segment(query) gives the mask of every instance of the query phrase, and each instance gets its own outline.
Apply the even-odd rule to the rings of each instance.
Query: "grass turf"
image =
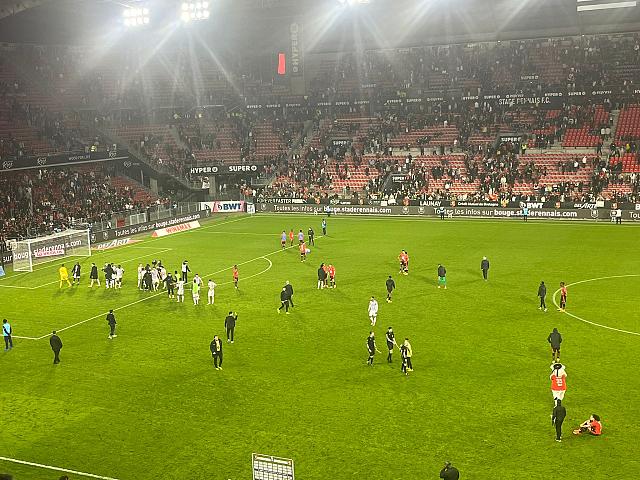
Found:
[[[191,478],[250,479],[252,451],[294,458],[299,479],[389,478],[435,478],[444,460],[450,459],[466,478],[546,479],[562,471],[562,478],[634,478],[639,470],[635,419],[640,418],[638,361],[640,337],[590,325],[556,311],[551,299],[559,283],[619,275],[640,274],[637,228],[628,225],[455,221],[330,217],[328,237],[318,238],[306,263],[300,263],[297,248],[279,250],[279,231],[312,227],[320,234],[320,217],[259,216],[218,219],[198,230],[107,251],[83,260],[82,286],[58,290],[57,264],[0,279],[1,316],[11,320],[15,335],[37,337],[90,318],[96,318],[62,332],[62,363],[54,367],[47,339],[15,341],[15,349],[0,356],[2,417],[0,455],[122,479]],[[640,333],[639,277],[623,277],[569,286],[568,311],[586,320]],[[195,308],[187,291],[184,305],[169,301],[163,293],[154,298],[135,289],[135,268],[158,257],[173,270],[186,258],[194,271],[219,283],[215,307],[206,306],[206,290]],[[392,324],[398,338],[411,338],[415,372],[403,377],[397,352],[391,366],[378,354],[374,368],[366,367],[367,303],[372,294],[381,302],[376,332],[380,351],[385,352],[384,331]],[[550,352],[545,338],[554,326],[564,335],[562,358],[568,373],[564,442],[557,445],[550,419],[552,404],[549,382]],[[87,289],[88,265],[108,260],[126,267],[123,290]],[[224,345],[224,371],[214,371],[208,345],[214,333],[223,335],[223,319],[230,309],[239,313],[235,345]],[[602,438],[573,437],[569,431],[592,413],[599,413],[604,425]],[[0,471],[14,472],[18,479],[58,478],[55,472],[0,461]],[[316,270],[321,261],[335,264],[338,289],[317,291]],[[287,279],[295,286],[292,315],[276,314],[280,289]],[[396,256],[403,247],[411,254],[410,276],[398,276]],[[536,291],[541,279],[549,286],[547,314],[537,310]],[[117,307],[118,337],[110,342],[104,312]],[[384,281],[392,273],[398,286],[392,305],[384,302]],[[448,290],[436,289],[436,268],[439,261],[447,267]],[[482,282],[479,266],[483,254],[492,262],[488,282]],[[240,291],[234,291],[230,269],[240,263]]]

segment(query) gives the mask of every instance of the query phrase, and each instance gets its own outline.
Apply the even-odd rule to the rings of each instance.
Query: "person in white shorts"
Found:
[[[177,302],[183,303],[184,301],[184,291],[185,283],[182,279],[177,282],[177,291],[176,295],[177,299]]]
[[[215,300],[215,288],[217,285],[211,278],[208,282],[208,305],[213,305]]]
[[[143,284],[144,272],[145,270],[142,264],[139,264],[137,271],[138,279],[138,286],[139,290],[143,290]]]
[[[159,286],[159,274],[157,269],[152,267],[151,271],[152,283],[152,287],[154,291],[157,291]]]
[[[564,365],[558,362],[556,362],[551,365],[552,373],[550,374],[551,386],[552,393],[554,400],[554,404],[556,400],[564,400],[564,396],[566,391],[567,385],[566,380],[567,376]]]
[[[124,268],[120,265],[118,265],[115,269],[115,287],[118,288],[122,288],[122,281],[124,272]]]
[[[368,313],[371,323],[372,326],[375,326],[377,319],[378,307],[378,303],[372,295],[368,307]]]

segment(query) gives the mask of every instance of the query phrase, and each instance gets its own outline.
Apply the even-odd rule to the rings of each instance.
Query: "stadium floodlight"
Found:
[[[206,20],[210,17],[209,2],[207,1],[196,1],[194,2],[186,2],[182,3],[180,17],[183,22],[187,23],[193,21]]]
[[[150,23],[150,12],[149,8],[145,7],[140,8],[136,7],[126,7],[123,11],[123,16],[124,18],[123,22],[125,26],[130,27],[134,27],[138,26],[147,25]]]

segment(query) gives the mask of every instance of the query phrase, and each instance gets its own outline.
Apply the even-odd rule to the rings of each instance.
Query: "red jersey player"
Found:
[[[556,363],[551,366],[553,370],[550,376],[552,393],[554,400],[563,400],[566,390],[567,386],[566,379],[567,375],[563,365],[559,363]]]
[[[306,259],[306,250],[307,250],[305,242],[301,242],[299,246],[300,256],[301,262],[304,262]]]
[[[289,233],[290,246],[293,246],[294,238],[294,233],[292,228]]]
[[[398,257],[398,258],[400,262],[400,273],[405,274],[403,275],[408,275],[408,266],[409,258],[408,253],[404,250],[402,250]]]
[[[336,288],[335,279],[335,275],[336,271],[334,266],[331,263],[328,267],[329,281],[329,287],[332,288]]]
[[[557,311],[565,311],[567,298],[567,287],[565,286],[565,282],[560,282],[560,307]]]
[[[233,276],[233,280],[235,288],[238,289],[239,274],[238,267],[239,266],[235,265],[234,264],[232,272]]]
[[[326,288],[327,286],[329,274],[329,269],[328,265],[324,264],[323,263],[323,267],[322,267],[325,273],[325,276],[323,284],[323,288]]]

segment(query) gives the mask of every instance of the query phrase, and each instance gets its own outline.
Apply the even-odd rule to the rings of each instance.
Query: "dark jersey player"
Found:
[[[390,274],[387,280],[386,279],[387,299],[387,303],[391,303],[392,301],[392,293],[393,291],[396,287],[394,280],[393,280],[391,275]]]
[[[396,345],[395,335],[391,326],[389,326],[387,331],[386,334],[386,340],[388,351],[388,355],[387,359],[388,363],[392,363],[392,356],[394,349]]]
[[[378,351],[376,347],[375,340],[375,335],[373,331],[372,330],[367,338],[367,347],[369,355],[368,357],[367,364],[371,366],[373,366],[374,362],[374,356],[377,351]]]

